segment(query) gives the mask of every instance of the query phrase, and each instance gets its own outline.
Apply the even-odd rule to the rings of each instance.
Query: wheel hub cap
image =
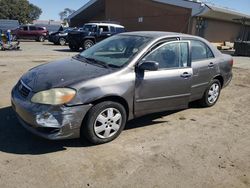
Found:
[[[102,139],[111,137],[116,134],[119,130],[121,126],[122,122],[122,116],[119,110],[118,110],[114,108],[109,108],[102,111],[97,117],[94,126],[94,131],[97,136]]]

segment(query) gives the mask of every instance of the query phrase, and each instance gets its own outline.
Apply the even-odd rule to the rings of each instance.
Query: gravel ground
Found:
[[[250,62],[250,58],[242,57],[235,57],[234,78],[229,87],[223,90],[221,97],[217,104],[211,108],[200,108],[192,104],[189,109],[171,113],[163,113],[151,115],[131,121],[118,139],[105,145],[93,146],[83,143],[78,140],[56,141],[47,141],[34,136],[21,127],[10,107],[10,93],[11,89],[23,73],[33,67],[46,62],[71,56],[75,54],[69,51],[67,46],[55,46],[48,43],[21,42],[22,51],[12,52],[0,52],[0,188],[55,187],[151,187],[158,187],[209,188],[250,187]]]

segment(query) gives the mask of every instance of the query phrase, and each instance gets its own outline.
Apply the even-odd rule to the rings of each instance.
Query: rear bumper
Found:
[[[29,131],[36,135],[50,140],[71,139],[80,137],[80,131],[83,119],[92,105],[84,105],[73,107],[44,105],[31,103],[29,97],[23,98],[19,93],[15,87],[12,92],[12,97],[11,99],[12,103],[12,107],[16,113],[18,118],[20,122],[23,126],[25,128]]]
[[[233,78],[233,73],[231,72],[229,73],[228,74],[224,76],[224,83],[223,88],[227,87],[229,85]]]

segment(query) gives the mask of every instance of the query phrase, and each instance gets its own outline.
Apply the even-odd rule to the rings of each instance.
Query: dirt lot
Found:
[[[16,52],[0,52],[0,188],[16,187],[20,188],[29,187],[105,187],[109,188],[114,187],[162,187],[207,188],[250,187],[250,62],[250,58],[235,58],[234,78],[230,86],[223,90],[221,97],[217,105],[209,109],[199,108],[193,104],[189,109],[173,113],[164,113],[152,115],[129,122],[125,131],[113,142],[105,145],[93,146],[87,144],[81,144],[79,140],[60,141],[52,142],[35,137],[21,127],[10,107],[10,91],[21,75],[30,68],[48,61],[72,56],[67,47],[52,46],[47,43],[21,42],[22,51]]]

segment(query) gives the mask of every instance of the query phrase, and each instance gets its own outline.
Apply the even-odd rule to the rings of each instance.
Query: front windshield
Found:
[[[115,67],[121,67],[129,62],[138,52],[142,50],[142,48],[152,39],[148,37],[129,35],[116,35],[105,40],[84,51],[79,55],[82,57],[88,59],[93,59],[96,61],[102,62],[108,65]]]

